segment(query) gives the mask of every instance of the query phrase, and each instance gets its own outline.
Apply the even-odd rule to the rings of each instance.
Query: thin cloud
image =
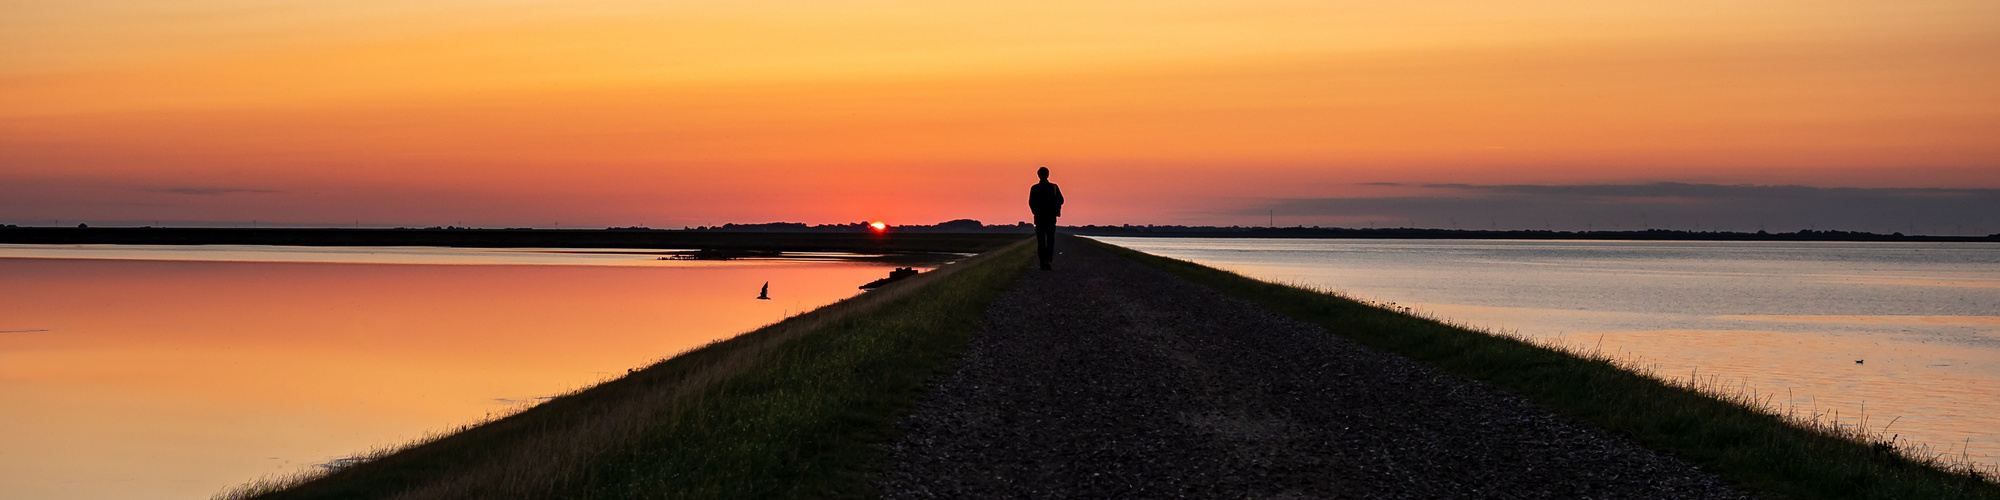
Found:
[[[1281,199],[1231,212],[1236,215],[1266,215],[1321,217],[1346,222],[1374,220],[1382,224],[1433,227],[1524,229],[1601,229],[1766,230],[1830,229],[1937,234],[1984,235],[2000,230],[2000,189],[1900,188],[1826,188],[1790,185],[1767,186],[1672,183],[1643,184],[1520,185],[1425,184],[1436,193],[1414,196]]]
[[[1422,187],[1480,192],[1495,196],[1514,195],[1613,198],[1635,198],[1744,199],[1899,198],[1988,198],[2000,196],[2000,190],[1992,189],[1902,188],[1826,188],[1792,185],[1727,185],[1662,182],[1646,184],[1556,185],[1503,185],[1427,184]]]
[[[173,187],[153,189],[150,191],[175,194],[201,196],[216,196],[242,194],[280,194],[285,192],[278,190],[243,188],[207,187]]]

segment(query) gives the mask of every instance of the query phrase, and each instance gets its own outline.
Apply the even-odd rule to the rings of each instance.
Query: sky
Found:
[[[8,0],[0,3],[0,224],[574,227],[671,227],[764,222],[927,224],[966,217],[999,224],[1029,219],[1024,201],[1036,167],[1049,166],[1068,199],[1063,223],[1552,228],[1840,229],[1929,234],[2000,234],[2000,7],[1990,0],[1438,1],[1047,1],[229,0]]]

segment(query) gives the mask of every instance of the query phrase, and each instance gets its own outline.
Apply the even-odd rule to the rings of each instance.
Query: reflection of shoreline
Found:
[[[928,232],[895,228],[885,233],[865,232],[752,232],[627,229],[590,230],[429,228],[425,229],[245,228],[86,228],[0,227],[0,243],[56,245],[264,245],[330,247],[413,247],[613,249],[698,249],[876,253],[911,252],[952,252],[977,253],[1017,241],[1028,234],[1024,232]]]
[[[546,253],[581,253],[603,255],[663,255],[656,260],[673,261],[786,261],[809,262],[861,262],[895,264],[920,264],[939,265],[967,257],[973,254],[942,252],[904,252],[877,254],[838,252],[791,252],[752,250],[686,250],[661,252],[577,251],[555,250]]]
[[[964,258],[966,254],[941,252],[850,253],[846,252],[724,252],[729,258],[671,258],[680,255],[718,254],[711,250],[550,249],[536,248],[503,249],[436,247],[309,247],[254,245],[0,245],[0,259],[110,260],[271,263],[449,265],[552,265],[649,267],[670,266],[709,266],[726,262],[731,265],[842,262],[933,267]]]

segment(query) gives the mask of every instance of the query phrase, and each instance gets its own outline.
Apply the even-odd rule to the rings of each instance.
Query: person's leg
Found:
[[[1037,250],[1042,269],[1050,269],[1054,252],[1054,245],[1055,235],[1053,222],[1047,224],[1036,224]]]

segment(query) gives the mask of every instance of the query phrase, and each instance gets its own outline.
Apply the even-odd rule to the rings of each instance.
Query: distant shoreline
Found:
[[[2000,242],[2000,234],[1981,236],[1947,236],[1888,234],[1831,230],[1824,231],[1808,230],[1786,233],[1715,231],[1690,231],[1655,229],[1631,231],[1482,230],[1397,228],[1240,227],[1184,226],[1075,226],[1064,228],[1065,232],[1087,236],[1330,239],[1490,239],[1513,240],[1621,240],[1644,241],[1818,241],[1883,242]]]
[[[0,244],[251,245],[304,246],[412,246],[490,248],[585,248],[803,252],[900,253],[928,252],[979,253],[1027,237],[1026,233],[981,232],[977,233],[917,232],[742,232],[703,230],[598,229],[473,229],[451,228],[399,229],[291,228],[13,227],[0,227]]]
[[[739,251],[886,253],[937,252],[978,253],[1027,237],[1010,226],[986,226],[979,230],[961,231],[931,226],[899,226],[880,233],[863,230],[656,229],[636,228],[580,229],[369,228],[165,228],[143,227],[38,227],[0,226],[0,244],[268,245],[289,246],[422,246],[482,248],[589,248]],[[1062,226],[1062,232],[1085,236],[1313,239],[1482,239],[1507,240],[1911,242],[2000,242],[2000,234],[1981,236],[1951,236],[1888,234],[1831,230],[1802,230],[1788,233],[1662,230],[1627,231],[1479,230],[1410,228],[1367,228],[1166,226],[1085,226]]]

